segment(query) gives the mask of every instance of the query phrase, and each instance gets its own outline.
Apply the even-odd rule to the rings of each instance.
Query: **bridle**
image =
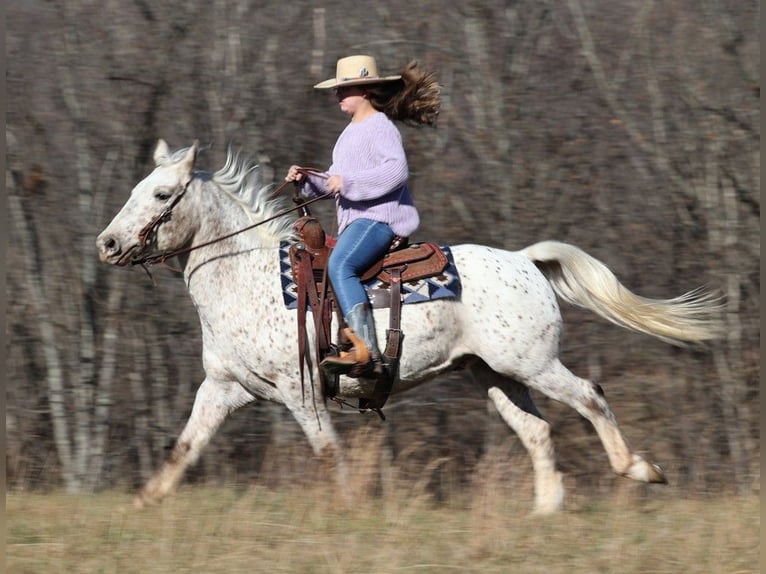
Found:
[[[172,215],[173,210],[186,193],[193,178],[183,186],[179,185],[180,191],[174,195],[170,203],[166,206],[162,212],[143,227],[138,234],[140,251],[138,255],[130,260],[132,265],[141,264],[153,264],[159,262],[163,262],[172,255],[166,257],[162,254],[151,256],[145,255],[149,250],[152,239],[156,236],[156,232],[160,225],[170,220]]]
[[[193,178],[183,186],[179,185],[180,191],[174,195],[170,202],[159,215],[154,218],[141,229],[138,235],[139,239],[139,250],[136,256],[130,260],[131,265],[141,265],[151,278],[151,274],[147,266],[161,263],[176,272],[182,271],[171,267],[165,262],[169,259],[222,241],[279,218],[297,210],[305,210],[307,205],[334,195],[332,191],[307,200],[300,197],[297,184],[295,187],[293,200],[297,205],[279,212],[270,217],[238,230],[199,244],[174,250],[150,254],[151,243],[161,225],[171,219],[173,210],[188,191],[189,186],[193,180]],[[273,199],[280,195],[290,182],[285,181],[272,193],[269,199]],[[324,175],[319,171],[312,168],[302,168],[298,171],[304,174]]]

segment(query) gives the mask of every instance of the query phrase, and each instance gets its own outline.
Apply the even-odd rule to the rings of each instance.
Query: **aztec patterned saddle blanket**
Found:
[[[461,293],[461,281],[449,246],[439,246],[440,250],[447,262],[443,270],[436,275],[408,281],[402,281],[401,290],[402,304],[410,304],[419,303],[441,299],[459,298]],[[280,260],[280,274],[284,304],[287,308],[294,309],[298,307],[298,287],[295,281],[290,253],[290,248],[294,243],[284,242],[280,246],[279,254]],[[362,280],[373,308],[390,307],[390,297],[389,292],[390,282],[376,275]]]

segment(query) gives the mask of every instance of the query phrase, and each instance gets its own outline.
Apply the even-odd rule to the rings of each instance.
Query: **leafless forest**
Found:
[[[134,489],[158,466],[185,421],[202,376],[198,319],[179,276],[157,268],[155,287],[141,268],[113,268],[99,263],[94,240],[151,166],[151,153],[158,137],[179,148],[199,139],[205,148],[199,163],[220,168],[229,145],[255,156],[275,181],[293,164],[327,166],[334,141],[346,120],[328,97],[310,86],[333,75],[336,58],[355,53],[372,53],[385,73],[394,73],[412,59],[436,71],[443,86],[443,108],[435,129],[402,128],[412,170],[412,187],[423,223],[417,237],[449,244],[472,242],[515,250],[547,238],[576,244],[606,262],[632,291],[650,297],[671,297],[705,284],[726,296],[726,338],[704,349],[677,349],[625,331],[565,306],[564,363],[602,385],[630,444],[665,466],[672,484],[690,495],[759,489],[760,155],[759,6],[751,0],[566,0],[326,2],[242,0],[168,2],[12,0],[6,3],[8,232],[7,269],[7,477],[9,488],[86,492],[106,488]],[[368,440],[384,453],[383,462],[426,482],[435,495],[470,486],[491,453],[513,460],[508,482],[531,466],[518,440],[488,409],[484,396],[457,372],[390,401],[385,422],[344,409],[335,416],[347,441]],[[278,484],[304,475],[310,450],[284,407],[260,403],[234,414],[210,445],[188,481]],[[577,489],[605,492],[619,487],[594,431],[575,412],[537,396],[552,425],[560,462]]]

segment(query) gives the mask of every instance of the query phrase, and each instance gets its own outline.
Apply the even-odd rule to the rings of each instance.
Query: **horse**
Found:
[[[154,149],[154,169],[132,189],[129,199],[95,241],[102,262],[119,266],[176,255],[201,324],[204,379],[197,390],[190,415],[169,456],[135,497],[136,505],[155,503],[174,492],[187,468],[195,462],[227,415],[256,399],[284,404],[301,427],[315,455],[334,461],[338,482],[346,471],[340,440],[326,403],[319,397],[316,357],[309,357],[311,380],[302,385],[297,351],[296,311],[285,306],[280,288],[279,244],[295,240],[294,215],[287,207],[289,199],[274,193],[275,183],[263,184],[260,166],[229,147],[225,164],[216,171],[196,169],[199,143],[172,151],[162,138]],[[573,374],[558,358],[563,321],[557,299],[588,310],[617,325],[679,346],[702,345],[720,336],[720,299],[709,289],[698,288],[671,299],[650,299],[635,294],[622,285],[606,265],[575,246],[548,239],[515,252],[477,244],[454,245],[450,248],[463,285],[459,297],[401,306],[401,327],[406,336],[392,393],[401,393],[456,368],[464,369],[483,390],[508,426],[517,434],[532,460],[534,496],[533,514],[550,514],[564,509],[563,475],[557,467],[551,428],[533,402],[530,388],[571,407],[592,423],[606,451],[611,469],[620,476],[647,483],[667,483],[663,470],[629,449],[600,385]],[[370,396],[370,380],[341,377],[340,396],[347,398]],[[374,310],[378,339],[384,340],[385,310]],[[316,337],[309,324],[309,338]]]

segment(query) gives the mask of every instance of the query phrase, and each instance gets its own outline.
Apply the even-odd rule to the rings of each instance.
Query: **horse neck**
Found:
[[[219,274],[224,270],[234,275],[233,269],[245,267],[252,263],[253,258],[259,258],[271,251],[268,238],[256,229],[246,229],[254,225],[245,209],[233,198],[221,190],[210,180],[201,180],[197,192],[196,214],[197,226],[189,246],[194,248],[181,259],[188,285],[191,276],[201,271],[208,271]]]

